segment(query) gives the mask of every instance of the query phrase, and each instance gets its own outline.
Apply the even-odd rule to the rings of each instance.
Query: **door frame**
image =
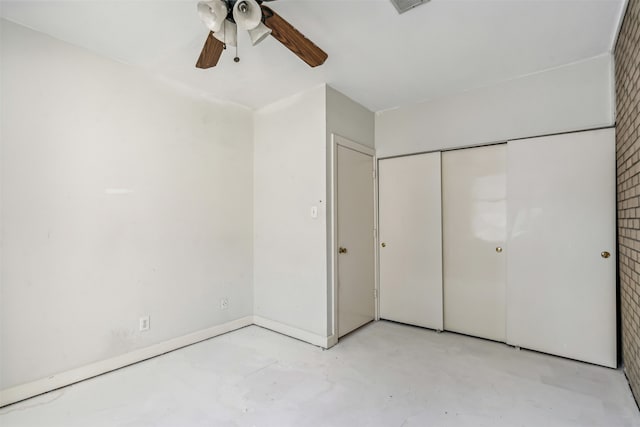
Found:
[[[372,186],[374,204],[372,208],[374,217],[374,228],[372,232],[374,236],[374,294],[374,320],[379,320],[379,312],[378,297],[379,293],[378,272],[378,262],[377,203],[377,157],[374,149],[332,132],[330,148],[330,196],[331,210],[330,214],[331,224],[329,236],[328,249],[330,253],[329,277],[331,294],[330,311],[332,320],[331,333],[328,339],[328,348],[338,343],[338,291],[337,287],[338,279],[338,238],[337,215],[337,187],[338,183],[337,170],[337,161],[338,145],[372,157],[373,187]]]

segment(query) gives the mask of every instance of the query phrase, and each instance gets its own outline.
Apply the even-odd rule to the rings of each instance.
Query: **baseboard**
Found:
[[[169,340],[115,357],[41,379],[0,391],[0,407],[4,406],[70,385],[87,379],[143,361],[183,347],[233,331],[253,324],[323,348],[329,348],[337,344],[337,335],[325,337],[269,319],[258,316],[246,316],[246,317]]]
[[[334,346],[338,343],[338,336],[339,335],[335,334],[328,337],[327,338],[327,348],[330,348]]]
[[[253,315],[229,322],[186,335],[172,339],[119,356],[98,362],[38,380],[3,390],[0,390],[0,407],[7,405],[81,381],[136,363],[140,362],[189,345],[248,326],[254,323]]]
[[[253,316],[253,323],[258,326],[289,336],[326,349],[330,347],[336,343],[330,345],[330,340],[333,336],[329,337],[325,337],[300,329],[272,320],[258,316]]]

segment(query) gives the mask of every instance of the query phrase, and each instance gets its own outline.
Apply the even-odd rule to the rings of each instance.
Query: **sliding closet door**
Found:
[[[381,160],[379,169],[380,285],[380,318],[441,330],[443,326],[442,283],[441,185],[440,152]]]
[[[506,144],[452,151],[442,153],[444,293],[444,329],[499,341],[506,341],[505,321],[506,277],[506,249],[505,245],[507,216],[506,199]]]
[[[510,233],[508,257],[507,339],[510,344],[611,367],[616,367],[616,333],[615,154],[614,130],[601,130],[508,142],[508,226]]]

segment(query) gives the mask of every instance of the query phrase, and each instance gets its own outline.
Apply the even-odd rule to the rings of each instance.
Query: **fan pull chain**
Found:
[[[240,59],[238,55],[238,43],[236,43],[236,56],[234,58],[234,62],[238,63],[239,61],[240,63]]]
[[[223,49],[227,50],[226,35],[226,21],[227,20],[223,21]]]

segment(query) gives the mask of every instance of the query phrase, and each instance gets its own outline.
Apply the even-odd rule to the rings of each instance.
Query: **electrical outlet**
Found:
[[[150,316],[146,315],[148,316],[140,317],[139,320],[139,330],[142,331],[146,331],[150,329]]]
[[[221,310],[225,310],[228,309],[229,305],[229,301],[228,298],[222,298],[220,301],[220,308]]]

